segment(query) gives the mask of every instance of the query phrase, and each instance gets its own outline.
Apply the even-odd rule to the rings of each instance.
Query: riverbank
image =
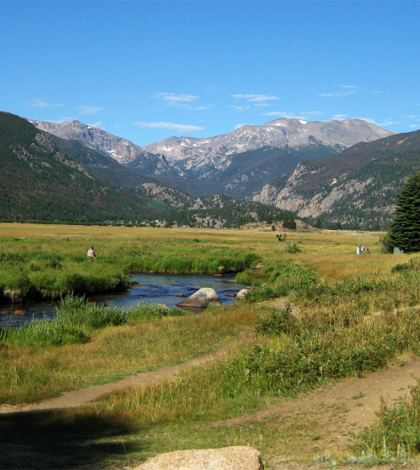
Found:
[[[217,244],[205,239],[173,237],[169,229],[155,229],[154,236],[150,233],[153,229],[129,228],[132,237],[128,237],[127,229],[111,227],[92,227],[90,233],[86,227],[71,226],[59,227],[66,230],[66,237],[46,236],[44,226],[32,225],[16,227],[12,224],[0,224],[0,303],[13,302],[41,301],[58,299],[71,292],[78,295],[90,295],[127,290],[131,286],[130,273],[135,272],[211,274],[238,273],[258,263],[262,259],[253,247],[235,247],[223,240]],[[86,261],[86,251],[90,245],[95,246],[96,254],[95,262]],[[26,236],[18,236],[13,232],[17,229]]]

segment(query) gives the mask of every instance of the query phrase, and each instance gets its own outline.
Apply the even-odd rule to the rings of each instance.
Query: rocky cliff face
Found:
[[[120,163],[125,164],[130,162],[139,157],[148,158],[147,152],[140,147],[125,139],[115,136],[95,127],[88,126],[78,121],[60,124],[42,121],[29,120],[34,126],[38,128],[63,139],[81,141],[91,148],[104,152],[109,155]]]
[[[396,197],[400,192],[408,176],[420,170],[420,131],[396,135],[367,144],[358,144],[348,149],[339,156],[299,163],[296,168],[274,181],[266,185],[258,195],[254,196],[253,200],[282,209],[291,211],[301,217],[314,221],[320,218],[328,223],[344,226],[355,226],[359,225],[367,227],[379,226],[384,227],[392,220],[396,204]]]

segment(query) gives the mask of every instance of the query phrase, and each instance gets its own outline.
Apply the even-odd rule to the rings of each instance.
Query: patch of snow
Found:
[[[309,122],[303,120],[299,120],[300,123],[305,125],[306,124]]]
[[[161,149],[165,151],[170,151],[174,149],[175,148],[169,147],[162,147]]]

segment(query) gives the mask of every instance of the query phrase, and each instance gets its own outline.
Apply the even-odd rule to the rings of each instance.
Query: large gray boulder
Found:
[[[182,307],[187,307],[204,308],[210,305],[214,305],[221,306],[221,302],[215,290],[211,288],[201,288],[193,294],[186,299],[177,304],[177,306]]]
[[[177,451],[163,454],[152,458],[133,470],[260,470],[263,468],[261,455],[258,450],[250,447],[242,446],[236,446],[218,449],[192,450]]]

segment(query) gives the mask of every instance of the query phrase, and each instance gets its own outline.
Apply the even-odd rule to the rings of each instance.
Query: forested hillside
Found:
[[[115,221],[123,219],[146,220],[158,213],[152,206],[164,206],[128,190],[120,189],[94,177],[80,164],[67,155],[59,151],[49,134],[38,130],[31,124],[25,120],[7,113],[0,113],[0,184],[2,189],[0,197],[0,219],[32,219],[48,221],[57,220],[80,222]]]
[[[163,225],[201,225],[213,227],[238,226],[244,223],[271,220],[294,221],[294,217],[288,212],[256,203],[240,201],[223,194],[202,199],[196,199],[178,190],[154,182],[148,177],[127,169],[108,156],[73,141],[61,141],[47,133],[39,130],[26,120],[8,113],[0,112],[0,219],[11,220],[65,221],[80,223],[95,223],[140,224],[149,223]],[[67,149],[75,158],[62,151]],[[61,150],[57,147],[55,140],[60,145]]]

